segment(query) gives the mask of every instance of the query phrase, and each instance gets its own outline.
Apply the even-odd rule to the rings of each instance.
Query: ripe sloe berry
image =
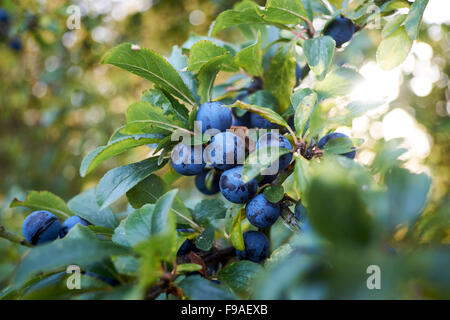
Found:
[[[243,166],[238,166],[223,172],[220,178],[220,184],[219,182],[220,189],[224,197],[229,201],[235,203],[245,203],[255,196],[258,186],[256,179],[252,179],[246,183],[243,182],[242,171]]]
[[[269,245],[269,241],[265,235],[259,232],[255,231],[248,231],[243,234],[245,249],[242,251],[236,250],[237,257],[241,260],[249,260],[258,263],[264,260],[268,257],[270,244]]]
[[[222,132],[217,134],[212,138],[210,143],[206,149],[207,158],[206,160],[212,163],[214,167],[215,167],[221,170],[227,170],[233,168],[239,164],[243,164],[245,159],[245,145],[241,138],[233,133],[229,132]]]
[[[324,30],[324,34],[330,36],[334,39],[336,43],[336,47],[340,47],[351,39],[355,31],[355,27],[353,23],[350,19],[343,17],[339,16],[329,23]]]
[[[59,232],[59,234],[60,238],[64,238],[70,230],[71,229],[77,224],[80,224],[84,226],[88,226],[89,224],[90,223],[78,216],[72,216],[64,221]]]
[[[203,157],[203,146],[188,146],[180,142],[174,148],[171,155],[171,163],[174,170],[183,175],[187,176],[200,174],[204,170],[205,164]]]
[[[197,111],[196,118],[198,129],[200,129],[202,133],[206,132],[209,129],[217,129],[221,131],[224,131],[230,128],[232,124],[232,113],[230,109],[226,107],[224,103],[216,101],[218,102],[207,102],[202,104]]]
[[[280,214],[280,204],[278,203],[275,204],[268,201],[265,197],[263,193],[260,193],[249,202],[246,207],[246,214],[247,218],[252,225],[258,228],[263,229],[268,227],[272,225],[278,218]]]
[[[34,245],[38,245],[52,241],[58,238],[59,230],[60,232],[61,225],[57,217],[48,211],[41,210],[31,213],[24,221],[22,227],[22,232],[25,238],[30,244]]]
[[[208,195],[212,195],[217,193],[220,191],[219,184],[220,177],[218,174],[214,174],[210,188],[209,190],[206,185],[206,180],[207,174],[211,171],[207,170],[205,170],[198,174],[195,178],[195,184],[198,190],[204,194]]]

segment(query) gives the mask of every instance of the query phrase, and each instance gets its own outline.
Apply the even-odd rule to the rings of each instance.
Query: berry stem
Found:
[[[184,219],[189,222],[189,224],[197,231],[201,233],[205,230],[200,226],[197,224],[192,220],[186,217],[178,211],[172,208],[172,209],[175,213],[176,214],[180,217]]]
[[[6,230],[4,226],[0,225],[0,237],[8,240],[14,243],[15,243],[28,247],[32,247],[32,245],[27,242],[26,241],[26,240]]]

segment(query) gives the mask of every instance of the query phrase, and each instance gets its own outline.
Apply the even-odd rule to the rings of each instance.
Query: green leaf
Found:
[[[126,255],[130,252],[125,248],[108,241],[97,240],[93,233],[84,228],[82,232],[75,239],[68,236],[63,239],[39,246],[31,250],[24,258],[17,271],[16,284],[25,282],[32,275],[42,272],[47,274],[56,271],[64,269],[69,265],[77,264],[81,266],[97,262],[114,255]],[[78,225],[70,232],[74,234],[82,228]]]
[[[227,53],[226,54],[216,57],[212,59],[208,62],[202,66],[198,74],[199,85],[198,92],[201,99],[201,103],[207,102],[212,100],[212,91],[216,77],[219,71],[221,71],[228,62],[232,58],[231,54]]]
[[[414,222],[420,215],[425,205],[431,184],[431,180],[429,176],[423,173],[421,174],[414,174],[402,168],[393,168],[386,176],[387,194],[389,205],[388,225],[392,228],[394,228],[400,224],[409,224]]]
[[[329,73],[323,81],[318,82],[314,90],[320,95],[322,99],[331,97],[344,96],[350,94],[356,85],[365,79],[356,71],[350,68],[342,67],[335,69]]]
[[[301,0],[306,11],[308,15],[308,20],[313,21],[314,16],[314,12],[322,15],[331,15],[332,13],[322,0]]]
[[[387,12],[403,8],[409,8],[410,6],[410,5],[407,1],[401,0],[392,0],[385,3],[380,6],[380,11],[384,13],[385,12]]]
[[[189,111],[185,106],[172,97],[162,89],[149,89],[142,94],[141,100],[149,103],[153,106],[158,107],[162,109],[164,114],[167,115],[171,114],[175,115],[177,119],[182,120],[183,123],[187,122]]]
[[[385,38],[389,36],[395,32],[402,24],[405,20],[407,16],[408,15],[401,14],[393,17],[384,27],[381,34],[383,38]]]
[[[170,57],[168,58],[168,62],[178,71],[180,71],[184,69],[188,66],[188,60],[187,56],[182,53],[182,49],[176,45],[172,47],[172,51]]]
[[[164,114],[170,114],[172,107],[171,103],[164,93],[163,90],[157,89],[149,89],[142,94],[141,99],[143,101],[147,102],[152,106],[160,108],[163,110]]]
[[[272,186],[269,186],[264,189],[264,195],[265,197],[269,202],[276,203],[280,202],[283,199],[284,195],[284,188],[280,185],[276,185]]]
[[[146,204],[152,204],[156,202],[161,196],[170,190],[169,186],[163,179],[156,175],[153,174],[148,177],[140,182],[135,186],[127,192],[127,198],[130,204],[133,208],[137,209],[141,207]],[[172,209],[177,216],[177,221],[181,223],[185,223],[187,219],[192,219],[189,209],[187,209],[182,200],[176,195],[173,205]]]
[[[305,130],[305,128],[313,112],[317,102],[318,98],[316,93],[314,91],[308,95],[304,97],[298,105],[296,109],[294,120],[294,124],[297,134],[301,136]]]
[[[214,238],[215,240],[215,231],[214,226],[210,225],[205,228],[205,229],[196,239],[195,243],[198,249],[206,251],[210,250],[213,244]]]
[[[154,234],[162,233],[167,231],[167,229],[170,225],[169,221],[169,217],[178,189],[174,189],[166,193],[158,199],[155,205],[154,213],[152,217],[151,226],[151,233]],[[172,231],[175,232],[175,229]]]
[[[241,293],[243,292],[246,293],[250,292],[254,282],[258,274],[260,273],[265,269],[260,265],[250,261],[242,261],[238,262],[235,262],[231,264],[220,270],[218,276],[219,280],[227,285],[235,291]]]
[[[370,110],[380,106],[381,105],[385,103],[386,102],[381,100],[377,101],[372,101],[359,100],[355,101],[352,101],[349,105],[345,106],[349,113],[349,116],[352,118],[360,117]]]
[[[246,103],[248,99],[248,103],[255,106],[263,106],[276,112],[277,114],[279,111],[279,106],[277,98],[271,93],[269,91],[263,90],[259,90],[249,95],[247,99],[242,99],[244,100],[242,101]],[[241,110],[239,109],[238,109],[234,111]]]
[[[124,230],[126,239],[128,244],[132,246],[136,246],[137,244],[149,239],[151,234],[151,228],[152,218],[154,213],[155,205],[147,204],[130,214],[126,219],[124,225]]]
[[[274,147],[263,147],[257,149],[249,155],[246,162],[243,167],[242,171],[243,181],[247,182],[259,175],[264,174],[267,169],[276,161],[283,155],[292,151],[284,148]]]
[[[96,197],[97,203],[102,207],[99,209],[103,209],[107,207],[119,198],[141,181],[147,177],[152,173],[165,165],[166,161],[164,161],[162,165],[158,165],[158,157],[152,157],[139,162],[115,168],[107,172],[102,178],[97,186]]]
[[[405,26],[406,32],[410,39],[412,40],[416,40],[418,35],[419,29],[422,19],[425,8],[428,3],[428,0],[416,0],[412,5],[409,12],[405,22]]]
[[[412,45],[412,40],[408,36],[406,32],[404,27],[400,27],[391,35],[383,40],[378,47],[376,55],[377,61],[381,68],[385,70],[390,70],[401,64],[407,57]]]
[[[112,261],[116,270],[120,274],[131,276],[136,276],[137,273],[139,268],[139,259],[133,256],[114,256],[113,258],[112,256]]]
[[[126,115],[127,119],[127,123],[132,123],[140,121],[147,121],[160,127],[169,130],[177,129],[178,128],[183,129],[185,124],[181,121],[180,121],[172,115],[168,115],[164,114],[162,109],[155,107],[150,103],[146,101],[139,101],[130,105],[127,109]]]
[[[193,45],[190,51],[189,64],[188,69],[192,71],[196,71],[202,68],[206,64],[215,58],[221,56],[226,55],[226,59],[222,63],[222,68],[226,71],[237,71],[237,67],[233,60],[233,58],[229,51],[222,47],[216,45],[210,41],[205,40],[201,40]]]
[[[123,219],[120,223],[118,227],[115,229],[112,237],[112,241],[117,244],[126,247],[131,247],[131,245],[128,240],[126,234],[125,230],[125,226],[127,219]]]
[[[264,72],[263,65],[262,66],[263,53],[261,45],[261,35],[259,32],[257,39],[255,43],[245,48],[238,52],[234,59],[235,63],[242,68],[249,74],[255,76],[262,76]]]
[[[354,181],[354,177],[348,174],[349,169],[342,165],[334,158],[327,161],[322,161],[319,166],[314,167],[314,173],[306,190],[306,197],[308,201],[308,218],[315,230],[325,238],[337,245],[365,245],[370,241],[373,235],[373,231],[372,220],[367,208],[360,194],[361,186]]]
[[[46,191],[32,191],[27,194],[26,199],[22,201],[15,199],[11,202],[10,207],[14,207],[23,206],[33,210],[47,210],[56,215],[59,219],[64,220],[75,214],[69,209],[69,208],[66,204],[61,198],[50,192]]]
[[[180,282],[179,287],[183,290],[183,294],[192,300],[229,300],[234,298],[232,294],[227,291],[220,285],[214,283],[198,275],[194,275],[184,279]]]
[[[133,50],[133,46],[128,43],[124,43],[110,50],[104,57],[102,63],[107,64],[111,64],[126,70],[153,82],[159,85],[170,93],[194,106],[195,104],[194,99],[191,93],[176,70],[162,57],[158,54],[148,49],[140,48],[137,50]]]
[[[292,109],[294,111],[296,110],[298,106],[304,98],[305,97],[313,93],[314,91],[308,88],[304,88],[299,90],[298,90],[293,93],[290,98]]]
[[[107,145],[98,147],[91,152],[83,158],[80,168],[80,175],[84,177],[91,172],[96,168],[104,161],[110,158],[120,154],[130,149],[147,144],[156,143],[167,135],[160,133],[143,133],[145,134],[126,135],[109,142]]]
[[[302,199],[302,203],[307,206],[308,200],[305,196],[307,191],[310,180],[310,170],[308,161],[302,157],[297,157],[295,161],[294,174],[295,184],[296,188],[297,196]]]
[[[376,173],[380,172],[384,173],[393,167],[400,165],[401,160],[397,159],[408,150],[400,147],[404,143],[404,139],[398,138],[386,141],[382,140],[377,141],[375,148],[376,152],[376,156],[371,165],[371,169]]]
[[[230,241],[234,248],[241,251],[245,250],[245,246],[244,242],[242,229],[241,225],[241,221],[245,215],[245,209],[241,207],[238,211],[233,219],[231,228],[230,233]]]
[[[213,221],[217,219],[222,219],[225,217],[226,209],[223,202],[219,199],[204,199],[195,206],[193,214],[195,221],[199,224],[203,226],[207,226]]]
[[[296,64],[294,46],[292,45],[280,47],[270,61],[269,66],[264,76],[264,89],[272,93],[278,100],[280,108],[280,113],[284,113],[288,109],[290,102],[290,98],[296,81],[295,76]]]
[[[352,151],[353,144],[351,139],[344,137],[340,137],[342,138],[336,138],[331,140],[325,145],[324,150],[324,154],[335,154],[337,155],[345,153]]]
[[[169,187],[158,175],[152,174],[140,182],[126,193],[128,201],[132,207],[136,209],[141,207],[146,204],[153,204],[164,194],[171,189]]]
[[[264,12],[258,8],[256,4],[253,4],[253,6],[240,10],[235,9],[227,10],[219,14],[215,21],[211,30],[211,36],[213,36],[218,32],[224,29],[234,26],[246,25],[253,24],[266,24],[266,21],[262,17]],[[247,3],[251,3],[248,0]]]
[[[183,263],[185,264],[181,264],[177,265],[177,273],[188,272],[193,272],[198,271],[202,269],[202,266],[198,264],[192,263]]]
[[[297,24],[301,21],[306,19],[307,13],[301,1],[295,0],[267,0],[266,5],[266,9],[264,17],[265,20],[282,24]]]
[[[88,190],[72,198],[68,203],[68,207],[77,215],[91,223],[96,226],[103,226],[107,228],[113,229],[118,226],[118,222],[115,215],[110,208],[106,208],[101,210],[96,201],[95,187]]]
[[[303,48],[306,60],[311,69],[314,73],[318,80],[323,80],[325,77],[331,65],[333,59],[335,48],[335,41],[329,36],[321,36],[312,39],[308,39],[304,41]]]
[[[237,101],[230,107],[234,108],[240,108],[255,113],[268,120],[279,125],[286,127],[288,127],[288,125],[286,121],[276,112],[271,109],[254,105],[248,104],[241,101]]]

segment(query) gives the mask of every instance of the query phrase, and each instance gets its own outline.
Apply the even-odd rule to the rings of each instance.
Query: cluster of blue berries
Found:
[[[91,224],[78,216],[73,216],[67,219],[61,224],[57,217],[49,211],[43,210],[39,210],[31,213],[24,221],[22,227],[22,232],[27,242],[33,245],[38,245],[53,241],[59,237],[64,238],[72,227],[73,228],[77,223],[86,226]]]
[[[282,155],[277,162],[278,167],[276,173],[265,174],[244,183],[242,165],[246,155],[246,146],[244,141],[237,135],[226,130],[232,127],[242,127],[262,129],[277,129],[277,125],[255,113],[235,108],[231,111],[220,101],[202,103],[196,114],[197,128],[203,133],[213,129],[218,131],[206,146],[190,146],[180,143],[174,148],[171,158],[171,163],[175,171],[183,175],[196,175],[195,183],[198,190],[207,195],[211,195],[220,192],[230,202],[240,204],[246,204],[245,209],[247,220],[260,231],[249,231],[244,233],[245,250],[236,252],[237,258],[254,261],[259,263],[267,258],[269,253],[269,240],[262,231],[272,226],[278,219],[283,209],[283,200],[277,203],[270,202],[261,190],[265,185],[274,181],[282,170],[286,169],[291,163],[293,156],[292,152]],[[324,34],[332,37],[336,42],[336,46],[340,47],[351,39],[355,31],[355,27],[352,21],[340,15],[332,21],[324,29]],[[285,135],[269,132],[259,137],[256,143],[256,150],[266,147],[279,147],[294,151],[294,147]],[[238,100],[248,103],[250,95],[263,88],[263,79],[258,77],[253,79],[250,85],[237,94],[234,101]],[[294,215],[301,224],[304,230],[310,228],[305,208],[299,200],[295,206]],[[334,132],[324,136],[311,146],[316,146],[319,150],[323,150],[328,142],[337,138],[348,138],[345,134]],[[178,251],[178,255],[185,255],[192,251],[199,252],[195,245],[194,241],[187,239]],[[302,68],[296,63],[296,87],[300,84],[302,76]],[[354,150],[341,155],[351,159],[355,157],[356,151]],[[294,131],[293,119],[292,115],[287,121]],[[306,152],[303,156],[308,159],[312,158]]]

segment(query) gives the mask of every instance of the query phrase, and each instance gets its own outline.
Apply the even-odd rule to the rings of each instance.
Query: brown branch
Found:
[[[166,294],[170,293],[174,294],[180,298],[181,291],[175,286],[174,286],[173,282],[179,275],[172,273],[165,273],[154,286],[150,287],[147,291],[145,298],[148,300],[153,300],[157,298],[160,294],[166,293]],[[220,250],[213,248],[204,255],[203,256],[195,255],[204,261],[205,265],[211,264],[215,264],[219,262],[225,263],[229,259],[235,256],[235,249],[232,247],[228,247]]]
[[[235,248],[233,247],[227,247],[229,248],[222,249],[204,257],[203,259],[206,264],[209,264],[219,262],[223,262],[229,259],[230,258],[235,256]]]

